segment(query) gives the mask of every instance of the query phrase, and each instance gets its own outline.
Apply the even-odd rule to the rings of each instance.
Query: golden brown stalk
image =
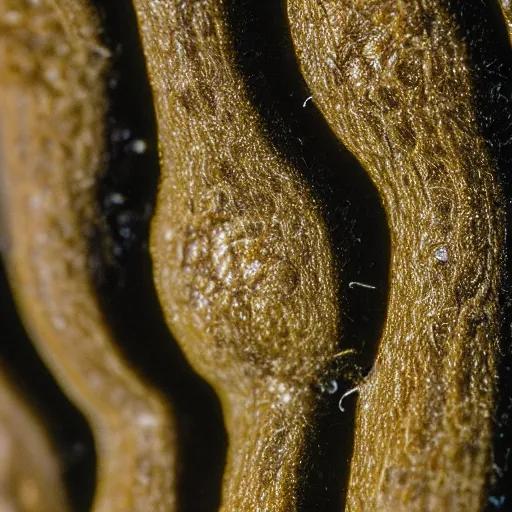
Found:
[[[439,0],[346,0],[334,2],[323,0],[288,0],[288,12],[297,54],[314,100],[335,132],[363,163],[381,193],[389,219],[392,246],[391,285],[387,318],[374,369],[361,386],[347,509],[353,511],[479,511],[485,500],[484,486],[491,463],[491,417],[494,402],[499,329],[498,293],[501,285],[504,215],[495,169],[475,117],[475,100],[465,43],[459,36],[454,22]]]
[[[500,6],[504,16],[507,28],[508,33],[511,40],[512,42],[512,0],[499,0]]]
[[[298,173],[281,159],[268,140],[245,91],[243,81],[236,70],[223,0],[204,0],[195,2],[135,0],[147,63],[157,111],[162,171],[156,214],[152,224],[151,246],[157,290],[169,325],[196,370],[209,381],[220,394],[229,434],[229,453],[222,500],[222,511],[260,510],[285,511],[296,510],[299,470],[305,466],[304,453],[308,424],[314,404],[310,383],[321,376],[337,347],[337,314],[335,275],[327,233],[318,208]]]
[[[69,508],[57,462],[46,434],[41,427],[38,420],[28,408],[23,397],[15,390],[4,371],[0,367],[0,511],[5,512],[66,512]]]
[[[108,60],[108,51],[99,44],[97,19],[82,0],[0,0],[0,107],[2,210],[8,245],[4,255],[13,291],[26,326],[42,355],[55,374],[64,390],[84,412],[93,429],[98,453],[98,486],[93,510],[104,512],[123,511],[169,511],[175,509],[175,459],[174,432],[169,410],[157,393],[139,379],[119,353],[103,318],[88,268],[88,237],[98,218],[95,196],[95,184],[101,168],[101,156],[104,149],[106,96],[104,75]]]

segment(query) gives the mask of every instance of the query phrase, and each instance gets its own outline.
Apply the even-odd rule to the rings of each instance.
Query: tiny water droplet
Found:
[[[435,250],[434,256],[436,259],[442,263],[446,263],[448,260],[448,252],[446,248],[445,247],[441,247]]]

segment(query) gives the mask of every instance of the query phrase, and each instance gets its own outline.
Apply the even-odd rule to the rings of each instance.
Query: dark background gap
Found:
[[[234,38],[237,66],[245,79],[250,98],[258,110],[270,139],[283,156],[291,161],[309,183],[323,208],[340,272],[340,349],[355,348],[360,354],[332,370],[332,376],[338,380],[339,392],[322,400],[318,415],[318,426],[311,441],[308,456],[309,470],[303,478],[300,510],[343,511],[353,444],[354,413],[356,400],[352,397],[343,402],[347,409],[343,414],[338,408],[339,397],[371,369],[385,318],[388,289],[389,249],[389,234],[386,216],[375,188],[364,170],[353,156],[336,138],[312,100],[303,106],[310,93],[304,81],[295,56],[286,14],[286,2],[271,0],[225,0],[229,15],[230,30]],[[353,280],[376,286],[375,290],[347,286]]]
[[[512,109],[512,53],[505,23],[497,0],[452,0],[450,7],[458,23],[461,34],[468,41],[470,58],[474,71],[474,78],[478,101],[477,116],[490,150],[497,161],[499,170],[499,177],[503,187],[506,203],[507,224],[506,267],[506,279],[502,297],[505,315],[502,328],[501,351],[503,355],[500,362],[498,373],[499,379],[498,404],[494,419],[494,427],[493,446],[495,462],[492,472],[489,476],[489,494],[485,512],[504,511],[512,511],[512,505],[512,413],[512,265]]]

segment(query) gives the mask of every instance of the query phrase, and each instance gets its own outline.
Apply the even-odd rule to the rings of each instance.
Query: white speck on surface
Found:
[[[117,205],[123,205],[126,200],[125,196],[124,195],[120,193],[114,192],[109,195],[108,198],[111,203]]]
[[[172,239],[173,235],[173,231],[171,230],[166,230],[164,234],[164,240],[166,241],[170,241]]]
[[[59,77],[59,71],[55,68],[49,68],[44,71],[43,75],[47,81],[53,84],[55,84],[57,81]]]
[[[228,255],[223,259],[222,259],[216,267],[215,272],[218,279],[228,283],[231,279],[230,277],[232,272],[228,272],[232,263],[232,259],[230,255]]]
[[[137,140],[132,141],[131,146],[130,144],[131,150],[135,153],[139,154],[143,154],[146,152],[147,148],[147,144],[144,140],[140,139],[135,139]]]
[[[128,227],[124,227],[119,230],[119,232],[120,236],[125,239],[130,239],[132,235],[132,230]]]
[[[336,64],[332,58],[330,57],[329,56],[326,60],[327,66],[331,69],[336,69]]]
[[[155,415],[146,412],[139,414],[136,419],[136,421],[139,426],[146,427],[156,427],[158,424],[158,420],[155,416]]]
[[[188,244],[185,251],[185,258],[188,263],[192,263],[196,261],[197,261],[200,256],[201,252],[201,248],[198,241],[196,240]]]
[[[436,249],[434,253],[434,258],[442,263],[444,263],[448,262],[448,252],[446,248],[445,247],[441,247],[437,249]]]
[[[184,259],[183,244],[179,242],[176,245],[176,255],[177,261],[182,262],[183,262]]]
[[[42,207],[42,200],[41,196],[36,194],[32,194],[29,198],[28,201],[28,205],[31,210],[36,210]]]
[[[94,53],[106,59],[111,57],[113,55],[112,54],[109,49],[103,46],[94,44],[89,44],[89,49]]]
[[[261,263],[257,260],[252,262],[249,266],[245,268],[243,272],[243,276],[244,280],[246,280],[250,278],[255,276],[261,267]]]
[[[60,316],[56,316],[52,318],[53,327],[54,326],[57,330],[61,331],[65,329],[67,325],[67,324],[64,318]]]
[[[78,32],[81,36],[87,39],[93,39],[94,34],[92,26],[81,26],[80,28],[79,26]]]
[[[356,281],[351,281],[353,282],[349,282],[348,286],[352,289],[357,286],[362,288],[371,289],[376,289],[376,287],[372,285],[371,285]]]
[[[21,13],[18,11],[8,11],[4,16],[4,21],[8,24],[12,25],[16,25],[20,23],[22,18]]]

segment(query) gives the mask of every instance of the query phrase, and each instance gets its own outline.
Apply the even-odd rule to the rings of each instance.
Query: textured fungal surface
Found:
[[[511,0],[9,0],[0,0],[0,441],[0,512],[115,512],[305,512],[495,512],[510,510],[512,454],[511,213],[512,117]]]
[[[381,192],[389,219],[392,246],[391,285],[387,319],[375,364],[368,378],[361,384],[348,501],[348,510],[479,510],[483,507],[485,479],[492,465],[491,434],[500,321],[499,302],[503,256],[504,217],[501,194],[496,179],[495,164],[479,130],[466,46],[444,4],[433,0],[405,2],[349,0],[340,3],[290,0],[287,5],[298,58],[315,99],[334,131],[362,162]]]
[[[103,146],[105,106],[104,75],[109,52],[98,43],[97,19],[84,2],[43,0],[1,0],[0,5],[0,105],[2,214],[7,245],[3,253],[11,282],[24,321],[40,352],[70,397],[82,408],[94,432],[99,461],[94,511],[173,510],[175,467],[172,424],[169,411],[156,393],[138,379],[116,350],[98,304],[88,266],[88,237],[98,219],[94,195],[96,178],[100,170]]]
[[[298,474],[302,462],[307,421],[312,405],[311,384],[319,378],[337,351],[337,310],[335,273],[326,232],[318,207],[298,173],[282,160],[270,144],[244,90],[243,80],[236,71],[223,1],[211,0],[196,2],[135,2],[156,103],[162,159],[162,174],[155,217],[152,224],[152,248],[156,285],[169,325],[193,365],[219,391],[224,407],[230,444],[222,510],[295,510]]]

